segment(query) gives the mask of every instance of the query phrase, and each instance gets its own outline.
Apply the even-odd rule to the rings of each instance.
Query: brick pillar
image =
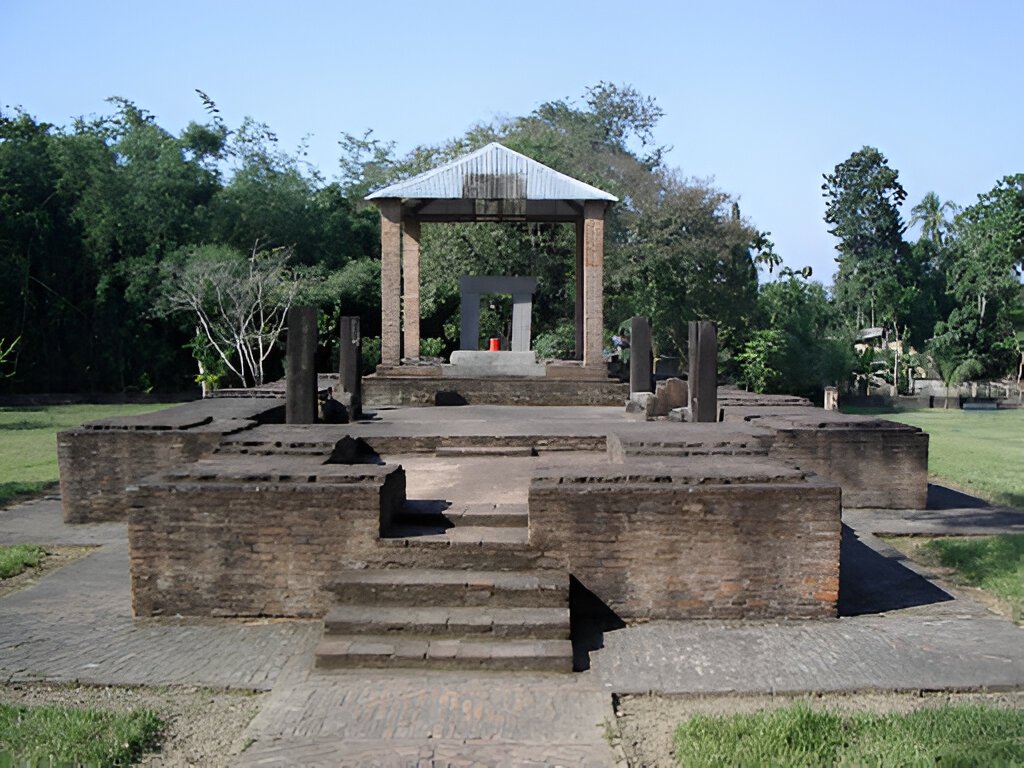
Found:
[[[315,424],[317,412],[317,379],[314,362],[317,340],[316,308],[308,306],[291,307],[288,312],[286,390],[286,424]]]
[[[583,356],[584,366],[598,366],[603,364],[602,352],[603,344],[603,269],[604,221],[605,203],[601,201],[584,201],[583,273],[584,293]]]
[[[408,219],[403,222],[402,257],[403,309],[403,323],[404,333],[403,340],[404,358],[419,358],[420,354],[420,221],[413,219]]]
[[[381,300],[382,311],[381,346],[382,366],[399,366],[401,358],[401,202],[397,199],[382,199],[377,201],[381,216]]]
[[[584,262],[583,258],[584,246],[584,228],[583,219],[576,220],[576,258],[575,281],[575,329],[576,333],[575,352],[575,360],[583,360],[584,340]]]
[[[717,393],[717,339],[715,325],[712,321],[689,321],[689,373],[688,380],[690,420],[694,422],[718,422]]]
[[[650,320],[646,317],[637,316],[631,319],[629,373],[630,371],[630,392],[654,392],[652,373],[653,367],[651,328]]]

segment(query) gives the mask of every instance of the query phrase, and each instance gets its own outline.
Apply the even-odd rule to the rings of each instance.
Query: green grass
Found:
[[[0,705],[0,765],[9,764],[35,766],[93,765],[98,766],[127,765],[135,761],[145,752],[157,747],[163,724],[155,714],[148,710],[120,713],[98,710],[55,707],[29,707]]]
[[[37,494],[58,481],[58,473],[56,451],[56,435],[58,431],[78,426],[85,422],[117,415],[128,415],[153,411],[169,406],[148,404],[144,405],[69,405],[38,407],[0,407],[0,508],[17,497],[30,494]]]
[[[931,409],[883,416],[890,419],[922,428],[930,435],[929,452],[929,476],[937,480],[999,504],[1024,509],[1024,409],[996,411],[970,411]]]
[[[958,578],[967,584],[984,589],[1008,604],[1013,620],[1020,624],[1024,610],[1024,534],[1009,534],[992,537],[963,539],[935,539],[920,545],[918,552],[923,554],[925,560],[956,569]]]
[[[38,566],[46,552],[40,547],[33,545],[14,545],[4,546],[0,545],[0,579],[6,579],[18,575],[27,568]]]
[[[830,711],[813,711],[807,704],[799,703],[783,709],[749,715],[719,716],[695,716],[677,727],[675,738],[675,758],[681,766],[736,766],[759,765],[784,766],[976,766],[981,765],[1024,766],[1024,710],[1001,709],[974,705],[962,705],[920,710],[907,714],[842,714]]]

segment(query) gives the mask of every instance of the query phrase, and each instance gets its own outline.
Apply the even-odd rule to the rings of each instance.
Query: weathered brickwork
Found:
[[[543,406],[563,405],[600,406],[622,406],[629,397],[628,385],[612,381],[579,381],[549,379],[465,379],[461,378],[398,376],[391,377],[369,376],[363,379],[364,404],[370,406],[392,405],[421,406],[470,404],[475,405],[520,405]]]
[[[128,485],[156,471],[178,464],[192,462],[214,451],[223,437],[222,431],[176,431],[100,430],[81,428],[58,433],[57,449],[60,472],[60,487],[65,523],[85,523],[127,520],[128,512],[125,490]]]
[[[770,457],[825,476],[843,488],[843,505],[849,508],[923,509],[927,506],[928,434],[915,428],[896,425],[892,428],[875,425],[862,427],[836,428],[798,428],[778,430],[769,453]]]
[[[57,449],[64,520],[67,524],[127,520],[128,510],[125,492],[127,486],[155,472],[177,465],[193,462],[213,452],[227,435],[283,418],[283,405],[277,398],[236,398],[216,401],[202,400],[151,413],[100,420],[57,434]]]
[[[685,475],[672,466],[635,465],[614,473],[595,465],[591,473],[538,473],[530,488],[530,544],[564,561],[571,574],[624,619],[660,619],[785,617],[802,618],[835,616],[838,594],[840,519],[840,488],[817,480],[783,472],[772,476],[752,467],[729,473],[729,461],[738,467],[751,460],[717,460],[713,466],[707,459],[688,461],[699,473]]]
[[[307,461],[305,468],[293,459],[288,467],[272,470],[251,461],[233,469],[215,461],[202,462],[186,472],[157,475],[130,489],[129,537],[134,615],[139,616],[181,615],[202,616],[322,616],[331,601],[327,586],[342,568],[364,564],[366,554],[376,550],[380,529],[405,499],[405,473],[398,467],[359,466],[325,467]]]

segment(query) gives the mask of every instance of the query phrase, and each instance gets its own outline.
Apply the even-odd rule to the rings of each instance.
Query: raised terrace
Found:
[[[897,508],[919,506],[926,492],[927,436],[912,427],[821,411],[795,399],[756,398],[723,390],[719,403],[725,420],[714,424],[627,420],[621,407],[558,407],[468,406],[448,408],[381,407],[351,425],[286,425],[278,423],[281,401],[272,397],[207,400],[146,416],[94,423],[59,435],[65,515],[69,522],[128,520],[134,609],[136,616],[325,616],[325,635],[317,660],[320,667],[401,665],[571,669],[570,591],[597,601],[621,620],[835,616],[837,600],[842,506]]]

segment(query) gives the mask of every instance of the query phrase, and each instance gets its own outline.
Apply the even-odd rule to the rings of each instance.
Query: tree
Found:
[[[891,324],[898,338],[901,327],[907,320],[907,305],[913,297],[913,275],[908,274],[907,247],[903,240],[904,227],[899,209],[907,194],[898,179],[898,172],[890,168],[886,159],[876,148],[866,146],[835,167],[833,174],[824,174],[823,194],[827,201],[825,220],[831,227],[829,231],[840,241],[836,246],[839,269],[835,279],[836,300],[840,311],[860,328],[866,321],[873,326],[879,322]]]
[[[226,246],[203,246],[177,253],[175,258],[165,262],[163,272],[166,289],[159,310],[165,314],[186,313],[196,325],[196,334],[202,337],[226,368],[233,373],[244,387],[263,385],[265,378],[265,364],[286,324],[287,313],[302,285],[301,277],[288,267],[289,253],[282,249],[262,251],[255,246],[248,257]],[[205,373],[201,364],[200,375]]]
[[[13,355],[15,348],[20,340],[20,338],[16,338],[5,347],[6,340],[0,337],[0,378],[8,378],[14,375],[13,370],[4,372],[3,368],[12,362]]]
[[[956,333],[966,351],[981,361],[987,371],[995,375],[1006,373],[1016,356],[1016,328],[1014,318],[1022,305],[1021,274],[1024,270],[1024,173],[1003,178],[991,191],[978,196],[978,202],[964,210],[956,219],[956,239],[952,246],[947,272],[949,290],[957,302],[945,325]]]
[[[951,224],[946,215],[955,216],[959,211],[959,207],[952,201],[942,202],[935,192],[929,191],[920,202],[911,209],[911,218],[908,226],[921,225],[921,238],[931,241],[936,247],[941,248],[944,244],[944,235],[949,232]]]
[[[946,389],[944,404],[944,409],[948,409],[950,388],[961,384],[972,377],[981,374],[984,368],[979,360],[963,352],[953,341],[951,335],[936,337],[928,348],[930,358]]]
[[[655,346],[661,355],[685,352],[687,320],[712,319],[719,323],[719,339],[726,360],[739,349],[751,324],[757,289],[756,256],[770,251],[770,240],[741,218],[732,197],[707,183],[687,178],[662,164],[664,149],[656,144],[653,132],[662,113],[656,102],[628,86],[600,83],[584,92],[581,103],[565,100],[546,102],[529,114],[471,128],[463,135],[440,146],[419,148],[398,161],[389,156],[390,145],[371,138],[344,138],[349,154],[345,167],[348,189],[363,191],[369,178],[379,185],[419,172],[495,140],[561,172],[615,194],[621,202],[610,207],[605,226],[605,320],[610,329],[635,314],[652,316]],[[423,225],[421,245],[421,304],[423,333],[457,340],[458,276],[464,274],[528,274],[541,278],[534,304],[535,336],[545,339],[545,349],[563,349],[575,303],[575,233],[572,225],[532,222],[517,225],[467,224]],[[480,323],[502,320],[484,313]]]

